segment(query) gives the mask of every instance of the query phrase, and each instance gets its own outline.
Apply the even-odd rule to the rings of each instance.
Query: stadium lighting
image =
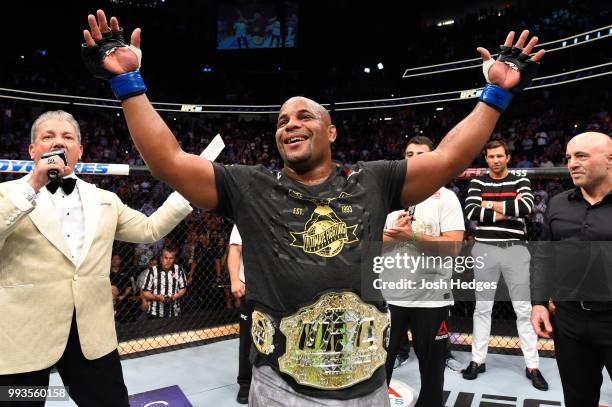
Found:
[[[452,19],[448,19],[450,20],[444,20],[437,23],[437,25],[438,27],[451,25],[454,24],[454,20]]]
[[[380,61],[377,65],[377,68],[380,70],[382,70],[384,67],[383,63],[381,62]]]

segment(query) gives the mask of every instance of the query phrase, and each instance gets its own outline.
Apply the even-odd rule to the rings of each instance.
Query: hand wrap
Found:
[[[126,44],[123,34],[123,29],[116,31],[107,31],[102,34],[102,39],[96,40],[94,46],[90,47],[86,44],[82,44],[81,51],[82,58],[88,70],[96,77],[102,79],[109,80],[114,93],[117,98],[121,100],[134,96],[145,93],[147,89],[141,76],[139,70],[123,73],[118,75],[108,71],[104,66],[104,59],[118,48],[125,47],[130,49],[136,56],[138,60],[138,67],[140,67],[142,58],[142,51],[138,48],[132,45]]]
[[[500,52],[497,61],[502,62],[520,73],[520,79],[517,85],[508,90],[500,87],[491,83],[489,79],[488,72],[491,67],[496,61],[492,58],[483,62],[483,71],[487,84],[481,93],[480,100],[486,103],[494,108],[503,112],[508,105],[514,94],[519,92],[528,86],[531,81],[536,75],[539,68],[539,62],[532,61],[529,55],[523,53],[521,48],[511,47],[501,45]]]

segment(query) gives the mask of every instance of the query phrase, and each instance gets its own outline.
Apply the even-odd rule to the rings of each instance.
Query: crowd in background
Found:
[[[116,285],[118,321],[130,321],[146,311],[139,294],[144,282],[141,274],[157,261],[163,248],[174,251],[176,262],[185,272],[188,293],[183,299],[182,313],[201,309],[218,310],[235,308],[235,304],[229,292],[226,265],[226,251],[231,223],[227,220],[197,209],[166,238],[154,244],[133,245],[116,242],[114,263],[119,274],[111,274]],[[338,162],[349,165],[361,160],[401,159],[406,140],[414,135],[427,135],[437,142],[456,122],[462,113],[451,106],[433,113],[410,109],[383,113],[334,115],[339,137],[334,146],[334,157]],[[586,130],[595,130],[610,134],[612,130],[611,111],[600,108],[581,118],[550,106],[544,113],[534,116],[510,117],[501,121],[492,137],[507,140],[512,157],[510,168],[552,167],[565,165],[565,145],[572,136]],[[165,117],[186,151],[200,152],[218,132],[222,134],[226,147],[220,158],[220,162],[265,166],[271,170],[281,169],[281,162],[275,144],[273,119],[265,116],[249,120],[235,116],[207,117],[182,115]],[[123,117],[101,111],[84,111],[75,113],[80,122],[85,150],[82,162],[93,162],[143,164],[129,137]],[[152,214],[170,192],[169,187],[149,176],[84,176],[101,187],[116,192],[125,203],[147,214]],[[29,142],[29,124],[40,109],[3,104],[0,111],[0,142],[3,147],[1,159],[28,159],[27,148]],[[527,220],[528,236],[535,240],[542,225],[548,199],[567,188],[568,184],[556,179],[533,180],[532,185],[536,201],[534,211]],[[458,180],[448,185],[463,201],[468,182]],[[472,165],[479,167],[485,166],[480,156]],[[2,179],[18,176],[3,174]]]

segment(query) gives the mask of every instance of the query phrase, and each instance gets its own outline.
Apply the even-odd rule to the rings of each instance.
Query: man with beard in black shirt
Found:
[[[612,168],[612,141],[609,135],[593,132],[578,134],[568,142],[566,153],[567,163],[575,188],[559,194],[550,199],[545,216],[541,238],[534,255],[532,274],[532,294],[533,304],[531,322],[538,335],[549,338],[554,331],[555,352],[565,399],[565,407],[597,407],[599,402],[603,366],[612,374],[612,281],[610,274],[612,267]],[[550,298],[555,303],[555,319],[552,325],[547,306]]]
[[[269,171],[263,166],[222,166],[184,152],[169,129],[144,95],[146,88],[139,72],[140,29],[133,31],[130,48],[125,44],[116,18],[111,18],[110,27],[103,12],[99,10],[97,16],[88,16],[91,31],[85,31],[83,53],[86,64],[95,75],[111,80],[115,94],[120,98],[132,138],[154,175],[168,183],[196,205],[233,219],[242,234],[248,301],[253,304],[252,329],[254,365],[249,404],[256,407],[280,402],[287,406],[300,405],[385,406],[389,404],[385,375],[385,336],[389,321],[381,293],[373,288],[374,274],[372,270],[375,257],[381,255],[381,238],[387,213],[420,202],[431,195],[469,164],[482,148],[513,93],[527,86],[543,50],[528,59],[537,37],[527,42],[528,31],[524,31],[513,48],[514,32],[508,35],[499,61],[494,61],[486,49],[478,48],[484,60],[484,73],[488,82],[475,109],[442,140],[436,150],[413,158],[408,167],[406,160],[361,162],[349,169],[333,166],[331,147],[336,138],[336,130],[326,109],[312,100],[302,97],[292,97],[282,105],[277,121],[276,144],[285,165],[281,171]]]

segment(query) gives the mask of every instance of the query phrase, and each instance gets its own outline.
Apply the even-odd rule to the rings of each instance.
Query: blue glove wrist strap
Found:
[[[121,100],[124,100],[131,97],[145,93],[147,88],[139,71],[134,71],[125,73],[112,77],[109,82],[116,97]]]
[[[504,111],[509,104],[513,96],[511,92],[496,85],[491,84],[487,83],[482,92],[480,96],[480,100],[492,107],[502,112]]]

